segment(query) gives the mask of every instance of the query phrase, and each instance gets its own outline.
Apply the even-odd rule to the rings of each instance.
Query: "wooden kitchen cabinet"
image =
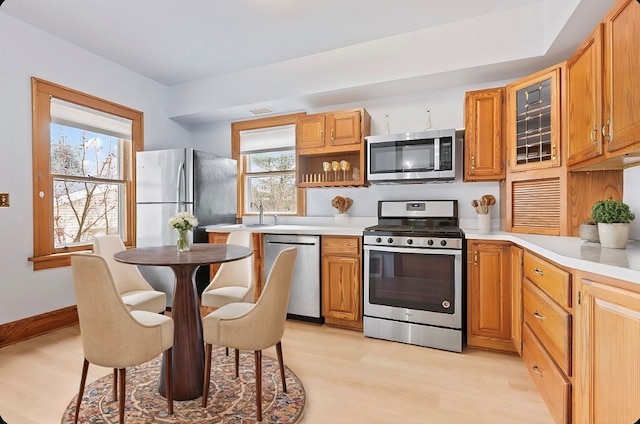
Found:
[[[574,418],[575,423],[636,423],[640,418],[640,333],[640,292],[637,284],[591,275],[587,275],[580,278],[579,296],[580,302],[576,307],[577,320],[580,324],[576,342],[576,408]]]
[[[321,236],[322,269],[322,308],[325,324],[334,326],[362,331],[363,326],[362,315],[362,278],[361,237],[353,236]]]
[[[588,171],[593,170],[621,169],[640,163],[640,94],[629,87],[637,87],[640,82],[640,75],[636,69],[640,59],[640,5],[634,0],[618,0],[595,30],[567,62],[567,92],[567,159],[570,170]]]
[[[504,114],[504,103],[505,87],[466,92],[465,96],[465,144],[463,181],[497,181],[505,178],[505,160],[503,136]]]
[[[511,339],[514,348],[519,355],[522,355],[522,339],[523,317],[522,283],[523,281],[523,258],[524,252],[522,248],[513,244],[510,248],[510,272],[511,294]]]
[[[260,296],[264,282],[262,277],[263,273],[263,250],[262,233],[252,233],[253,241],[252,239],[254,255],[255,291],[254,298],[255,302]],[[229,233],[227,232],[208,232],[208,239],[209,243],[226,243]],[[221,264],[210,264],[210,274],[212,280]]]
[[[537,386],[552,415],[557,423],[571,423],[572,393],[571,377],[573,373],[573,317],[572,313],[573,295],[571,274],[555,264],[526,250],[523,259],[523,348],[522,357],[532,378]]]
[[[567,91],[566,123],[567,129],[566,145],[567,149],[567,166],[571,167],[592,158],[600,157],[604,152],[602,138],[602,86],[603,54],[602,50],[603,36],[602,24],[599,24],[593,32],[567,62],[567,77],[566,81]]]
[[[564,70],[564,63],[540,71],[525,78],[507,85],[507,130],[506,139],[509,162],[509,168],[511,172],[560,166],[561,116],[560,112],[561,98],[561,74]]]
[[[467,346],[507,352],[515,352],[511,337],[511,282],[510,265],[511,261],[510,246],[508,242],[474,240],[468,242],[468,265],[467,272],[468,276],[467,295],[468,302],[467,309]]]
[[[361,108],[303,116],[298,119],[296,134],[296,149],[298,165],[298,187],[353,186],[362,186],[365,182],[365,164],[364,137],[370,134],[370,117],[366,110]],[[345,174],[342,169],[335,173],[332,169],[326,174],[323,169],[323,162],[344,161],[349,161],[350,168]],[[354,179],[354,168],[358,168],[358,175]]]
[[[633,0],[619,0],[605,17],[604,24],[605,55],[604,82],[604,125],[603,132],[608,152],[624,152],[630,149],[638,149],[640,145],[640,94],[637,89],[640,85],[640,73],[637,68],[640,61],[640,4]]]

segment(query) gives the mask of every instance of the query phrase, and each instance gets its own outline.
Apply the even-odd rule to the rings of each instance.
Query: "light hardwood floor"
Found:
[[[510,423],[553,424],[552,420],[520,357],[469,349],[460,354],[367,338],[360,333],[288,320],[283,341],[284,363],[296,373],[305,386],[308,401],[303,424],[358,424],[492,423]],[[0,349],[0,415],[10,424],[36,424],[58,423],[68,403],[77,392],[82,362],[82,349],[78,326],[73,326]],[[109,369],[90,366],[88,382],[110,373]],[[274,348],[265,351],[266,355],[276,357]]]

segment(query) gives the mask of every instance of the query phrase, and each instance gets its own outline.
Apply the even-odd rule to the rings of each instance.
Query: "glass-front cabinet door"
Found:
[[[510,170],[515,171],[552,167],[560,165],[560,79],[561,65],[543,70],[524,79],[508,85],[507,109],[509,114],[507,136],[507,145]]]

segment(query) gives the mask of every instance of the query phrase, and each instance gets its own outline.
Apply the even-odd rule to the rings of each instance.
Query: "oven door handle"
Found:
[[[432,248],[408,248],[404,247],[382,246],[364,245],[363,250],[399,253],[419,254],[432,255],[447,255],[462,256],[462,250]]]

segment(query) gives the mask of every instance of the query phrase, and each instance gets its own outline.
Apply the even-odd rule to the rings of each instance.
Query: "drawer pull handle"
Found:
[[[542,371],[539,367],[537,363],[535,363],[532,368],[534,372],[540,376],[541,377],[545,376],[544,375]]]
[[[536,274],[542,276],[544,276],[544,272],[543,271],[538,269],[539,268],[536,268],[532,271]]]
[[[544,317],[546,316],[540,315],[538,311],[535,311],[534,313],[534,317],[540,320],[541,321],[542,321],[546,318]]]

